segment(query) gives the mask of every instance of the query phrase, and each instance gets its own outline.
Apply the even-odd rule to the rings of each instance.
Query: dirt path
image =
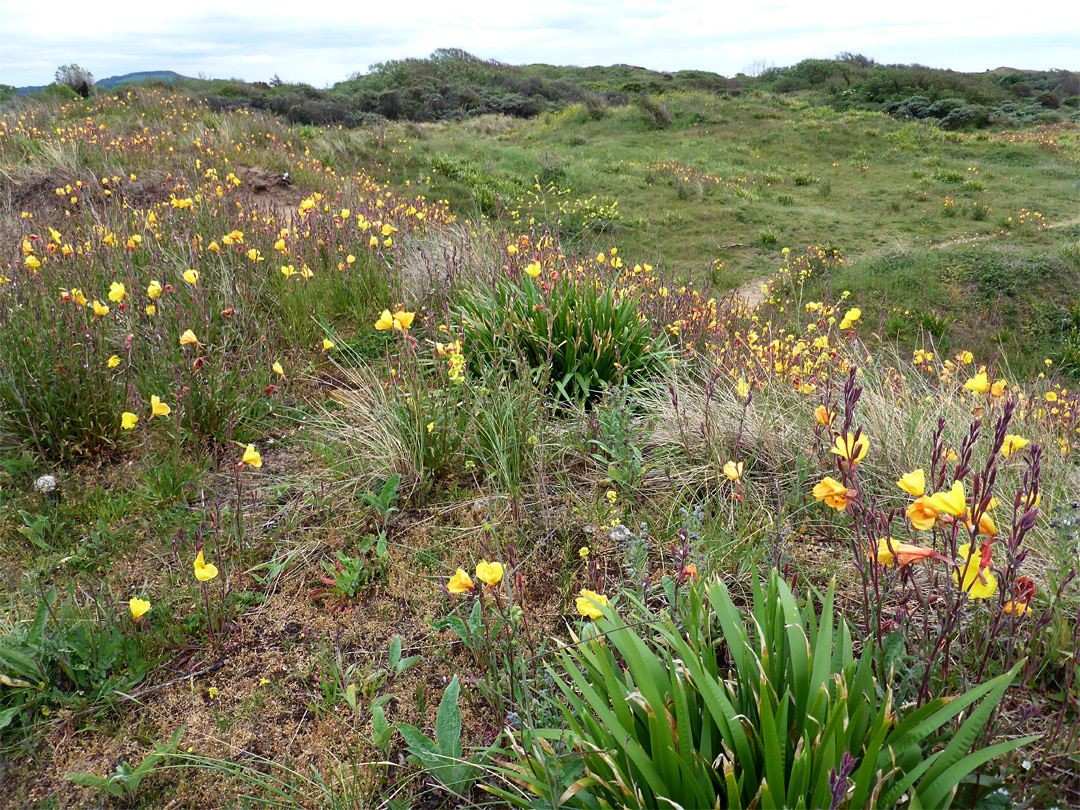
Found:
[[[735,289],[734,293],[752,307],[757,307],[765,301],[765,295],[761,288],[771,278],[767,276],[745,282]],[[932,244],[928,247],[935,250],[954,245],[965,244],[987,241],[1001,235],[996,231],[990,233],[967,236]],[[1071,218],[1054,223],[1049,228],[1054,229],[1080,224],[1080,214]],[[870,254],[859,257],[864,259]]]

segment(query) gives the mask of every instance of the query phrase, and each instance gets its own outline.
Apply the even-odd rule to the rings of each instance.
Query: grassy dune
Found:
[[[1073,126],[962,135],[865,112],[835,113],[797,95],[669,93],[648,106],[576,107],[526,120],[487,116],[462,122],[342,128],[296,127],[252,111],[218,112],[186,96],[142,88],[65,104],[20,103],[0,116],[0,544],[9,564],[0,575],[0,807],[247,807],[680,806],[1050,806],[1077,802],[1077,691],[1078,351],[1078,140]]]

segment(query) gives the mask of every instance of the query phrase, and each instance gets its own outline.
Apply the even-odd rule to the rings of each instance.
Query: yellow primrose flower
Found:
[[[925,492],[925,472],[920,468],[912,472],[903,475],[897,484],[903,491],[914,497],[918,498],[923,496]]]
[[[181,345],[201,345],[192,329],[187,329],[181,336],[179,341]]]
[[[129,602],[129,608],[132,616],[135,621],[140,621],[142,617],[151,609],[151,602],[141,599],[137,597],[133,597]]]
[[[218,569],[212,564],[206,563],[204,559],[203,551],[201,547],[194,561],[194,569],[195,577],[200,581],[205,582],[214,579],[218,574]]]
[[[96,317],[103,317],[110,312],[110,308],[106,305],[102,304],[95,299],[92,304],[93,312]]]
[[[280,268],[282,274],[288,277],[295,275],[297,271],[293,265],[282,265]]]
[[[459,568],[449,581],[447,587],[450,593],[457,594],[475,590],[474,584],[467,572]]]
[[[117,355],[113,355],[108,359],[107,364],[109,368],[114,368],[120,365],[121,361]]]
[[[283,377],[285,376],[283,368],[280,362],[275,361],[272,366],[273,372]]]
[[[257,249],[253,248],[246,253],[248,259],[255,262],[260,262],[264,260],[260,252]]]
[[[475,573],[477,577],[487,585],[492,586],[500,582],[503,577],[504,572],[503,565],[499,562],[490,563],[483,559],[477,566]]]
[[[525,272],[530,276],[534,278],[538,277],[541,271],[541,266],[540,262],[536,261],[531,263],[525,268]]]
[[[1001,455],[1006,458],[1012,457],[1011,455],[1027,446],[1030,442],[1022,436],[1018,435],[1007,434],[1000,449]]]
[[[126,294],[126,290],[124,284],[117,282],[112,282],[110,286],[109,299],[115,303],[121,303]]]
[[[831,425],[835,418],[835,414],[831,412],[823,405],[818,405],[814,412],[816,422],[821,425],[826,426]]]
[[[393,328],[395,324],[395,320],[389,310],[384,310],[382,314],[375,325],[376,330],[382,331],[384,330]]]
[[[122,415],[121,425],[123,430],[130,430],[136,425],[140,418],[136,414],[129,412],[123,412]]]
[[[148,305],[145,309],[145,313],[148,315],[156,315],[156,305]]]
[[[723,471],[728,480],[733,482],[739,480],[743,474],[744,466],[743,462],[737,462],[728,460],[723,467]]]
[[[856,441],[855,435],[848,434],[844,437],[837,436],[833,445],[831,452],[853,463],[857,463],[867,456],[869,445],[869,440],[865,433],[861,433]]]
[[[576,600],[576,607],[579,613],[586,618],[595,619],[602,617],[603,614],[599,606],[608,606],[608,597],[587,589],[583,589],[580,596]]]
[[[861,310],[858,308],[853,308],[848,310],[840,324],[840,329],[845,330],[851,328],[861,318]]]
[[[24,260],[25,265],[30,269],[35,271],[41,267],[42,263],[36,256],[32,255],[28,255]]]
[[[184,281],[196,287],[199,278],[199,274],[197,270],[192,269],[184,270],[183,277]]]
[[[241,464],[248,464],[253,467],[260,468],[262,465],[261,455],[255,450],[254,445],[248,444],[246,448],[241,461]]]
[[[147,291],[148,298],[154,299],[159,298],[164,287],[156,280],[152,280],[148,286]]]
[[[929,502],[938,512],[942,512],[957,517],[961,516],[966,508],[966,498],[964,484],[960,481],[955,481],[949,493],[938,492],[930,497]]]
[[[335,344],[330,339],[324,338],[322,344],[324,351],[327,351],[335,347]]]
[[[156,395],[151,395],[151,408],[152,412],[151,416],[169,416],[171,412],[170,406],[161,402],[160,398]]]
[[[403,332],[407,331],[413,322],[415,313],[402,311],[394,312],[393,318],[394,322],[394,328]]]
[[[981,371],[973,377],[968,379],[964,385],[965,389],[978,393],[984,393],[988,390],[990,386],[987,375],[985,371]]]
[[[996,593],[997,585],[997,580],[989,566],[983,567],[980,548],[971,549],[971,544],[963,544],[957,547],[961,560],[958,564],[959,570],[953,572],[954,582],[971,598],[978,599],[991,597]],[[963,583],[961,584],[960,577],[963,573]]]
[[[996,398],[1001,397],[1005,392],[1007,388],[1007,383],[1003,380],[997,380],[991,385],[990,390],[991,395]]]

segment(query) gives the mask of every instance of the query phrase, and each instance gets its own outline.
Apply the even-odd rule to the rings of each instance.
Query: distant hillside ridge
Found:
[[[113,89],[126,84],[158,81],[170,84],[190,78],[170,70],[161,70],[159,71],[142,71],[121,75],[108,77],[95,82],[95,86],[105,89]],[[28,86],[16,88],[19,95],[24,95],[45,90],[48,85]]]

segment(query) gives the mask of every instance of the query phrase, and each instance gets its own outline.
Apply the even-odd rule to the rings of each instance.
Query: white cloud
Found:
[[[437,47],[462,47],[478,55],[511,63],[601,64],[626,63],[667,70],[693,68],[733,75],[751,62],[763,60],[786,66],[806,57],[828,58],[843,50],[859,52],[883,62],[916,62],[965,70],[984,70],[1004,64],[1031,68],[1072,67],[1080,25],[1072,0],[1042,2],[1038,14],[1020,14],[1015,6],[968,1],[951,3],[929,0],[884,4],[862,2],[727,4],[697,0],[554,1],[525,6],[487,0],[458,4],[432,0],[345,5],[327,9],[278,0],[234,0],[227,8],[202,0],[173,4],[148,4],[131,0],[52,0],[48,3],[0,0],[0,82],[22,85],[47,83],[57,65],[75,60],[99,77],[138,70],[171,69],[185,74],[266,79],[273,75],[322,87],[381,60],[426,55]]]

